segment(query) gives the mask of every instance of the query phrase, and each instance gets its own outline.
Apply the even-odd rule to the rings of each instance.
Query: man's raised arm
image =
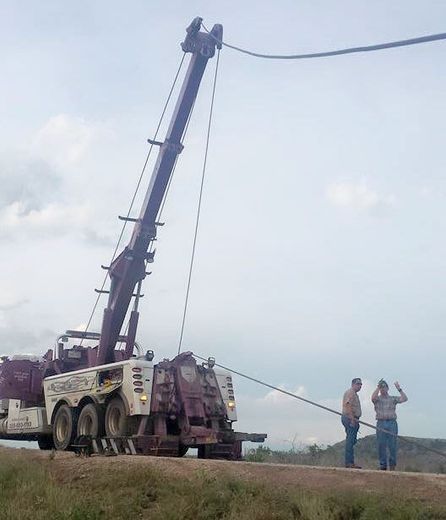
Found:
[[[397,390],[400,394],[400,397],[398,398],[398,402],[401,403],[408,401],[408,398],[404,391],[402,389],[398,381],[397,380],[394,384]]]

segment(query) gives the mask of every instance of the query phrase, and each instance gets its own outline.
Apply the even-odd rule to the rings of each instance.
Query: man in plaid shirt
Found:
[[[408,398],[397,381],[395,386],[400,395],[391,397],[388,393],[389,388],[387,382],[381,378],[376,389],[373,393],[371,399],[374,404],[375,408],[377,424],[377,436],[378,450],[380,469],[394,471],[396,466],[397,440],[398,430],[396,410],[396,404],[407,402]]]

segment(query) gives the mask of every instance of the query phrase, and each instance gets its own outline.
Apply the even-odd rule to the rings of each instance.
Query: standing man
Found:
[[[361,406],[359,398],[357,394],[361,390],[362,382],[360,378],[354,378],[352,381],[351,387],[344,393],[342,405],[342,423],[345,429],[346,434],[345,455],[345,467],[359,469],[361,468],[354,463],[354,446],[357,441],[357,435],[359,428],[359,419],[361,416]]]
[[[407,402],[408,398],[397,381],[394,383],[396,388],[400,395],[391,397],[388,393],[389,388],[387,382],[381,378],[376,389],[373,393],[371,399],[375,406],[377,425],[377,438],[380,470],[387,470],[388,467],[390,471],[395,470],[397,459],[397,438],[398,430],[396,410],[396,404]]]

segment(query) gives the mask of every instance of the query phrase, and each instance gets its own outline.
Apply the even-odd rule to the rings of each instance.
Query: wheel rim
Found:
[[[68,418],[65,413],[58,418],[58,420],[56,426],[56,437],[59,442],[64,442],[66,439],[68,435],[69,431],[69,423]]]
[[[121,410],[117,407],[116,406],[111,409],[109,414],[108,421],[109,430],[112,435],[117,435],[121,433],[120,430],[121,419],[122,417]]]
[[[93,433],[93,421],[91,416],[89,415],[84,415],[79,422],[79,434],[82,435],[92,435]]]

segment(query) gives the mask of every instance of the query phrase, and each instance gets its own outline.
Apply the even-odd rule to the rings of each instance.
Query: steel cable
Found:
[[[222,41],[217,38],[203,25],[204,29],[218,44],[237,51],[241,53],[260,58],[271,59],[291,60],[306,59],[321,58],[349,54],[373,51],[383,50],[387,49],[426,43],[442,40],[446,40],[446,33],[441,33],[412,38],[408,39],[390,42],[372,45],[355,47],[323,52],[300,54],[283,55],[277,54],[264,54],[251,51]]]
[[[207,131],[205,150],[199,194],[196,219],[191,257],[189,269],[187,286],[184,306],[178,347],[178,354],[180,354],[181,350],[188,305],[193,267],[194,263],[199,224],[201,211],[202,198],[206,171],[212,121],[217,79],[220,55],[220,50],[218,50],[215,70],[214,74],[213,85]]]

